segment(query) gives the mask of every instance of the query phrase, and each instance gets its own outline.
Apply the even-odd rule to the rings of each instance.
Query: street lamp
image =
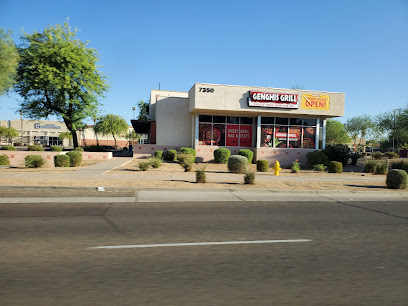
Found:
[[[21,120],[20,135],[21,133],[20,137],[21,135],[20,139],[21,145],[23,142],[23,114],[21,109],[20,112]]]
[[[132,107],[133,113],[133,120],[135,120],[135,113],[136,107],[134,107],[136,106]]]

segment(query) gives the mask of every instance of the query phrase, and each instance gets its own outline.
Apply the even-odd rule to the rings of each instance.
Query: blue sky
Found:
[[[345,116],[339,119],[344,122],[348,118],[363,114],[374,115],[408,105],[408,0],[296,1],[211,1],[136,1],[44,0],[30,1],[0,0],[0,27],[13,30],[17,45],[23,29],[27,32],[41,31],[48,25],[62,24],[68,16],[70,25],[79,29],[78,37],[99,51],[101,69],[109,78],[111,88],[103,100],[102,114],[113,113],[123,116],[127,120],[132,119],[132,107],[141,99],[148,100],[151,89],[157,89],[160,83],[163,90],[188,91],[195,82],[288,88],[298,84],[305,89],[339,92],[346,92]],[[18,107],[19,95],[0,96],[0,120],[20,118],[15,112]]]

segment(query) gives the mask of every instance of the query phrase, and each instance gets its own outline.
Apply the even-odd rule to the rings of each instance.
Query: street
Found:
[[[211,202],[104,203],[103,197],[98,203],[0,203],[0,305],[7,305],[278,305],[405,305],[408,300],[408,204],[406,200],[384,202],[374,201],[309,201],[239,202],[235,201]],[[95,248],[112,246],[118,248]]]

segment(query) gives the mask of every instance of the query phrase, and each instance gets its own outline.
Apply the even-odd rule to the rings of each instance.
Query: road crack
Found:
[[[112,205],[112,203],[108,203],[108,205],[105,209],[102,218],[103,219],[107,222],[114,231],[118,233],[124,234],[124,232],[111,220],[109,218],[107,215],[107,214],[109,210]]]

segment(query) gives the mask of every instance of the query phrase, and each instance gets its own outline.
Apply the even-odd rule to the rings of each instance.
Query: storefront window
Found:
[[[213,138],[213,142],[212,144],[216,146],[225,146],[225,124],[214,124],[213,127],[213,135],[212,140]]]
[[[314,149],[315,147],[316,129],[315,127],[304,127],[303,130],[303,148],[310,149]]]
[[[210,124],[200,123],[199,126],[199,145],[211,145],[212,135],[212,125]]]
[[[273,135],[274,127],[273,125],[262,125],[261,132],[261,147],[271,147],[275,146],[273,144],[274,139]]]
[[[292,148],[301,148],[302,131],[302,127],[293,127],[293,126],[289,128],[289,147]]]
[[[287,148],[287,138],[288,126],[275,126],[275,139],[274,143],[276,148]]]

